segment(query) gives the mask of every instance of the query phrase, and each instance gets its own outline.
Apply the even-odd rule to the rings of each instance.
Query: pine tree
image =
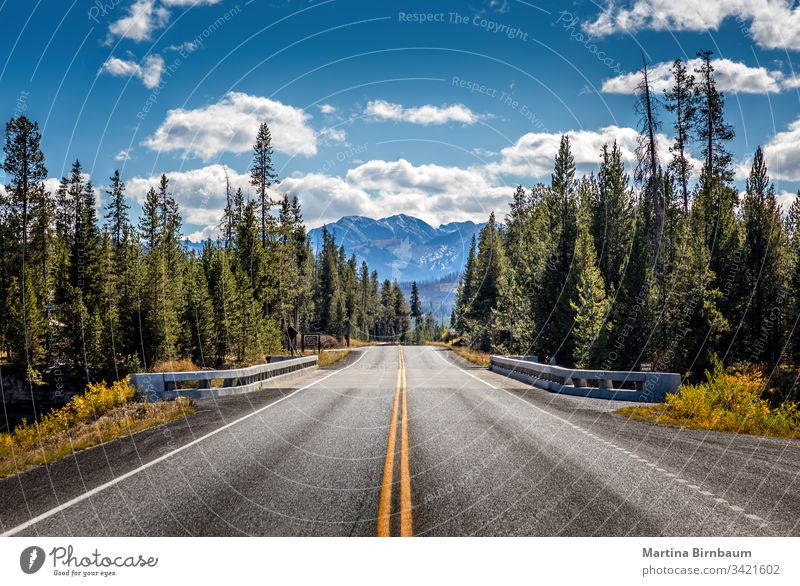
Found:
[[[42,310],[46,316],[51,304],[52,275],[53,270],[55,241],[56,235],[54,231],[56,208],[50,193],[41,184],[34,187],[31,199],[30,239],[28,255],[28,261],[34,272],[33,283],[42,306]],[[50,352],[48,347],[48,357]]]
[[[139,222],[139,234],[146,251],[154,251],[159,247],[160,241],[160,229],[159,206],[158,196],[154,188],[151,187],[147,192],[145,201],[142,207],[142,211]]]
[[[622,271],[628,254],[633,213],[633,198],[629,184],[629,177],[625,172],[621,151],[615,141],[610,150],[606,144],[602,150],[602,158],[595,188],[591,181],[585,188],[590,190],[592,205],[592,215],[586,220],[592,222],[592,235],[597,248],[597,263],[603,278],[608,296],[613,296],[621,281]]]
[[[271,133],[267,124],[263,122],[259,127],[256,137],[256,141],[253,147],[253,161],[251,167],[251,183],[256,189],[256,194],[261,215],[261,235],[262,245],[266,246],[268,234],[268,224],[269,212],[272,205],[268,191],[277,178],[272,162],[273,149]]]
[[[242,190],[240,186],[237,190],[233,198],[233,216],[234,226],[240,222],[242,218],[243,210],[244,212],[245,200],[244,195]]]
[[[574,319],[574,314],[570,304],[573,293],[566,285],[569,278],[577,235],[577,206],[574,156],[572,155],[568,137],[563,135],[556,158],[551,187],[544,204],[547,208],[549,231],[554,242],[551,249],[542,274],[540,292],[536,307],[537,323],[541,324],[539,333],[535,341],[535,350],[552,359],[566,361],[572,356],[570,333]]]
[[[400,343],[408,342],[411,324],[410,321],[410,312],[403,293],[396,280],[391,286],[390,303],[388,308],[391,322],[391,329],[394,341]]]
[[[124,231],[129,222],[128,211],[130,207],[125,200],[125,185],[121,178],[119,170],[116,170],[110,179],[110,184],[109,188],[106,192],[109,197],[109,201],[107,205],[106,221],[106,225],[112,237],[112,242],[115,252],[119,251],[122,241]]]
[[[115,269],[117,277],[118,328],[116,335],[116,346],[118,352],[126,363],[131,364],[138,362],[140,366],[144,364],[144,351],[140,343],[143,294],[145,290],[143,280],[143,255],[142,244],[134,228],[128,224],[123,231],[121,248],[115,256]]]
[[[466,316],[470,311],[474,296],[473,287],[477,249],[476,239],[473,234],[468,252],[464,271],[462,275],[456,297],[454,309],[455,322],[451,325],[461,334],[468,332],[470,328]]]
[[[727,321],[739,321],[742,309],[743,286],[742,270],[738,263],[732,263],[740,249],[740,236],[735,214],[735,208],[738,202],[738,195],[731,183],[733,178],[732,157],[726,146],[734,137],[733,128],[724,121],[724,102],[722,93],[717,90],[710,50],[698,53],[702,60],[702,66],[695,72],[699,75],[696,90],[698,102],[696,118],[697,140],[703,147],[704,167],[702,171],[693,209],[698,211],[695,220],[699,220],[699,228],[710,254],[710,267],[715,276],[712,288],[720,290],[722,296],[719,301],[719,307]]]
[[[12,360],[18,365],[23,367],[27,370],[29,377],[36,377],[38,373],[35,367],[44,356],[45,347],[46,321],[33,282],[31,268],[25,267],[22,272],[22,278],[12,278],[10,287],[7,293],[7,302],[8,318],[14,327],[10,329],[8,343]]]
[[[673,87],[665,92],[666,102],[665,108],[675,116],[674,128],[675,138],[670,150],[673,156],[668,168],[670,173],[677,178],[683,198],[683,210],[685,215],[689,213],[689,182],[692,171],[692,166],[689,160],[688,150],[695,121],[697,98],[694,79],[680,59],[675,59],[671,71],[674,82]]]
[[[91,313],[95,312],[99,307],[103,289],[100,229],[98,223],[95,190],[91,180],[86,180],[82,196],[79,224],[76,228],[76,249],[73,256],[75,263],[79,266],[80,280],[79,288],[85,296],[87,305]]]
[[[703,172],[703,181],[710,184],[716,180],[723,184],[729,182],[733,175],[731,167],[732,157],[726,146],[734,137],[734,132],[732,127],[724,121],[724,101],[723,94],[717,89],[714,74],[715,69],[711,62],[712,51],[704,50],[698,52],[697,56],[701,59],[701,67],[694,72],[698,75],[698,80],[695,86],[695,97],[697,104],[695,121],[698,141],[702,146],[705,165]]]
[[[374,313],[372,303],[372,295],[369,268],[366,261],[362,261],[359,271],[358,283],[359,295],[359,308],[357,314],[357,324],[358,337],[363,340],[369,340],[371,331],[373,326],[373,319]]]
[[[212,366],[217,348],[217,335],[214,311],[214,307],[205,273],[199,260],[193,258],[186,264],[187,272],[187,297],[182,318],[183,328],[181,346],[185,355],[190,356],[195,363],[203,367]]]
[[[573,270],[576,277],[576,297],[570,303],[575,315],[573,361],[576,368],[597,367],[605,356],[608,332],[609,328],[607,322],[610,304],[606,297],[605,288],[602,275],[597,267],[594,243],[587,222],[582,222],[577,238]]]
[[[497,337],[502,334],[495,331],[497,324],[495,312],[502,297],[507,293],[509,271],[502,238],[493,212],[488,221],[481,231],[478,246],[478,250],[473,269],[471,290],[473,291],[473,300],[466,315],[472,324],[471,344],[485,351],[490,350]]]
[[[746,288],[749,299],[746,313],[748,325],[745,331],[752,358],[759,360],[774,360],[778,358],[781,346],[780,328],[789,291],[783,285],[783,238],[780,208],[775,195],[774,185],[770,182],[762,150],[759,146],[755,153],[750,175],[747,180],[743,206],[744,239],[743,244],[743,260]]]
[[[787,306],[789,334],[787,342],[791,364],[796,365],[800,364],[800,189],[796,195],[786,215],[785,226],[787,240],[786,249],[786,285],[790,293]]]
[[[47,277],[49,257],[49,233],[50,211],[49,194],[44,190],[43,182],[47,175],[38,124],[22,115],[11,119],[6,125],[3,169],[9,180],[5,187],[6,195],[0,198],[0,219],[3,225],[3,253],[0,259],[0,308],[25,307],[24,303],[10,296],[15,279],[20,292],[24,289],[29,276],[25,272],[29,264],[39,267],[37,278],[31,277],[31,292],[25,291],[26,298],[36,298],[42,306],[29,310],[34,314],[45,310],[47,302]],[[0,341],[9,337],[19,340],[19,334],[15,331],[19,326],[8,311],[3,311],[0,317]],[[34,355],[38,356],[37,348],[44,342],[36,338],[38,331],[33,331],[33,337],[23,338],[30,345]],[[41,297],[37,296],[34,286],[42,292]],[[31,242],[32,230],[36,231]]]
[[[714,349],[718,347],[720,337],[730,326],[718,307],[722,292],[714,287],[714,274],[709,268],[710,255],[699,227],[702,222],[698,208],[691,208],[689,220],[682,223],[676,246],[678,259],[666,280],[663,309],[658,347],[654,353],[653,360],[655,369],[690,374],[701,375],[714,361]]]
[[[253,202],[248,202],[244,207],[241,218],[235,227],[234,238],[234,252],[238,269],[248,277],[250,289],[256,290],[260,286],[262,279],[262,272],[265,262],[263,247],[259,246],[259,231],[255,205]]]
[[[422,316],[422,311],[418,287],[416,281],[413,281],[412,284],[410,304],[411,317],[415,320],[419,320]]]
[[[537,184],[527,193],[518,185],[512,200],[510,213],[506,219],[504,232],[506,253],[509,260],[510,271],[507,293],[498,310],[498,319],[504,329],[508,330],[509,340],[504,348],[510,352],[529,354],[536,336],[536,327],[535,304],[539,294],[540,279],[549,250],[551,241],[544,202],[547,198],[548,188],[542,184]]]
[[[651,347],[648,343],[651,331],[654,301],[654,296],[652,268],[649,261],[649,246],[647,234],[646,211],[646,199],[638,206],[634,219],[632,239],[621,280],[610,315],[612,327],[609,337],[609,353],[601,368],[605,369],[636,370],[638,361],[649,360]]]
[[[657,134],[660,128],[660,123],[657,117],[658,102],[653,94],[646,62],[644,62],[642,79],[639,85],[637,93],[638,100],[637,107],[640,119],[637,150],[636,151],[637,165],[634,175],[635,180],[642,186],[642,195],[645,205],[643,209],[647,212],[644,219],[646,228],[650,262],[658,263],[663,235],[666,206],[664,199],[662,174],[658,156]]]
[[[338,327],[337,306],[339,302],[339,286],[338,253],[334,236],[329,233],[327,228],[323,226],[322,235],[322,245],[318,254],[317,282],[315,295],[317,303],[315,325],[318,330],[338,335]]]
[[[214,350],[214,362],[216,367],[223,367],[229,358],[233,357],[240,347],[237,326],[248,317],[240,314],[241,307],[237,283],[225,251],[209,247],[206,253],[210,258],[209,273],[206,278],[210,286],[210,295],[214,312],[214,327],[216,331],[216,346]]]
[[[31,208],[31,200],[36,188],[43,182],[47,175],[43,154],[40,147],[41,137],[37,123],[30,121],[26,116],[18,116],[10,120],[6,125],[3,169],[9,178],[6,190],[9,196],[11,212],[9,219],[14,227],[15,237],[19,245],[19,261],[24,263],[27,253]]]
[[[225,170],[225,182],[226,204],[224,209],[222,222],[221,224],[222,232],[226,247],[232,247],[234,227],[237,221],[235,207],[236,203],[232,194],[230,182],[227,170]]]

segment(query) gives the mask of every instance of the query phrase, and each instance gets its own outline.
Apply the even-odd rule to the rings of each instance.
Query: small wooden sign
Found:
[[[317,347],[319,343],[319,334],[305,334],[304,337],[304,347]]]

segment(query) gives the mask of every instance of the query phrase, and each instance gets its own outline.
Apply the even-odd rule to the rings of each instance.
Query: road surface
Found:
[[[620,403],[552,394],[471,365],[441,347],[378,346],[354,351],[345,361],[331,368],[295,374],[273,382],[273,389],[236,397],[198,401],[199,412],[185,419],[97,447],[0,482],[0,533],[18,535],[331,535],[335,536],[416,535],[460,536],[465,535],[800,535],[800,442],[651,426],[610,414]]]

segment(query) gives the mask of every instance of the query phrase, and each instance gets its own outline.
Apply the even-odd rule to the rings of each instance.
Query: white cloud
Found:
[[[505,214],[514,187],[499,184],[479,167],[466,169],[429,164],[420,166],[402,159],[395,161],[371,160],[349,170],[344,178],[318,172],[294,175],[286,178],[273,188],[272,197],[297,196],[301,203],[305,222],[312,227],[333,222],[346,215],[381,217],[397,213],[407,213],[436,225],[442,222],[466,220],[485,221],[490,211],[495,210],[500,218]],[[213,164],[201,168],[166,173],[174,196],[180,207],[190,239],[197,241],[216,236],[226,202],[225,189],[226,170],[233,189],[241,187],[247,195],[251,190],[248,172],[240,173],[224,165]],[[126,181],[128,194],[138,203],[144,202],[148,189],[158,186],[159,176],[132,178]]]
[[[606,144],[611,145],[615,140],[620,148],[622,158],[630,172],[636,163],[635,152],[638,141],[638,133],[636,129],[616,126],[609,126],[598,130],[574,130],[561,133],[528,133],[519,138],[512,146],[502,148],[500,161],[488,164],[486,168],[493,173],[506,173],[515,176],[546,179],[552,172],[554,160],[558,150],[562,134],[566,134],[570,139],[571,150],[576,164],[581,172],[588,172],[597,168],[600,162],[602,147]],[[671,139],[660,132],[656,137],[660,161],[663,167],[667,164],[671,157],[669,150]],[[700,162],[690,158],[696,170],[700,168]]]
[[[151,149],[161,151],[181,151],[184,156],[198,156],[207,160],[224,152],[242,153],[251,150],[259,124],[265,121],[269,126],[272,134],[274,150],[288,154],[311,156],[317,153],[317,135],[307,123],[311,116],[301,109],[266,98],[238,92],[229,92],[217,103],[192,110],[178,108],[169,111],[165,120],[152,136],[146,139],[143,144]]]
[[[321,129],[318,134],[321,140],[327,144],[338,143],[345,143],[347,138],[346,132],[341,129],[325,127]]]
[[[326,103],[326,104],[317,105],[319,109],[322,114],[329,115],[335,113],[337,109],[336,108],[335,106]]]
[[[787,191],[781,191],[776,197],[781,208],[784,213],[788,212],[791,206],[798,196],[797,191],[793,192]]]
[[[198,49],[199,49],[201,45],[199,41],[187,41],[182,43],[174,45],[167,46],[164,50],[169,51],[183,53],[192,53]]]
[[[126,149],[120,150],[114,158],[118,161],[126,161],[131,159],[131,155],[133,148]]]
[[[167,6],[192,6],[215,5],[223,0],[161,0],[161,3]]]
[[[364,115],[386,120],[402,121],[422,125],[437,125],[452,122],[460,122],[466,124],[474,124],[480,117],[472,112],[469,108],[462,104],[447,105],[440,107],[429,105],[411,108],[405,108],[401,104],[393,103],[383,100],[373,100],[368,103],[364,111]]]
[[[320,173],[300,174],[285,179],[277,186],[277,191],[290,197],[297,195],[303,208],[304,218],[311,227],[335,221],[346,215],[363,215],[373,217],[382,217],[397,213],[405,213],[422,219],[434,225],[444,222],[465,220],[484,221],[492,210],[496,210],[500,216],[504,215],[514,187],[498,185],[479,168],[467,169],[430,164],[415,165],[404,159],[395,161],[371,160],[349,170],[343,178]]]
[[[763,146],[765,159],[771,177],[779,180],[800,181],[800,118],[790,123],[787,130],[776,134]],[[749,166],[746,171],[749,172]]]
[[[165,173],[170,183],[170,188],[186,223],[195,226],[201,226],[206,233],[211,234],[219,223],[226,203],[226,171],[233,191],[240,187],[247,193],[249,189],[249,174],[245,173],[241,174],[226,166],[218,164],[185,171],[177,171]],[[160,176],[152,177],[135,177],[126,181],[127,192],[133,199],[141,204],[145,201],[147,191],[152,187],[157,188]]]
[[[792,87],[784,82],[784,75],[779,71],[770,71],[763,67],[751,67],[744,64],[726,59],[714,59],[712,63],[715,69],[715,76],[718,88],[723,91],[731,91],[741,93],[777,93],[782,89]],[[627,94],[634,94],[641,79],[641,72],[634,72],[621,75],[604,81],[602,91],[606,93]],[[671,72],[672,62],[663,62],[649,67],[648,73],[653,89],[660,94],[673,86],[674,80]],[[702,64],[700,59],[693,59],[685,63],[691,73]]]
[[[109,33],[111,37],[124,38],[135,41],[149,41],[153,31],[163,27],[169,22],[170,13],[167,7],[199,6],[216,4],[222,0],[135,0],[130,6],[126,16],[112,23],[109,27]]]
[[[319,173],[310,173],[286,178],[278,185],[277,190],[291,198],[297,195],[303,210],[304,221],[310,226],[319,226],[323,224],[334,222],[343,216],[350,215],[363,215],[375,217],[380,217],[384,210],[371,197],[365,190],[353,185],[341,178]]]
[[[507,173],[518,176],[545,177],[551,173],[554,159],[559,147],[561,133],[527,133],[521,137],[512,145],[501,150],[501,161],[488,165],[494,172]],[[616,140],[622,152],[623,159],[627,162],[633,161],[638,134],[635,129],[612,126],[595,131],[584,130],[567,132],[571,142],[571,149],[577,165],[597,165],[600,159],[601,148],[605,144],[610,144]]]
[[[345,178],[348,183],[366,191],[372,191],[384,214],[403,212],[421,218],[435,225],[444,220],[449,221],[486,218],[491,210],[505,210],[514,187],[498,184],[497,179],[480,167],[464,168],[432,164],[414,165],[403,158],[396,161],[370,160],[348,171]]]
[[[593,36],[602,36],[620,32],[634,32],[647,29],[661,31],[695,31],[718,30],[724,20],[734,17],[745,32],[758,45],[764,48],[800,50],[800,7],[795,6],[794,0],[705,0],[701,2],[693,0],[608,0],[605,8],[595,21],[585,24],[584,29]]]
[[[122,77],[135,77],[141,80],[145,87],[151,89],[159,85],[164,68],[164,59],[159,55],[148,55],[140,64],[132,60],[124,60],[114,57],[109,58],[100,69],[99,74],[107,73],[113,76]]]
[[[136,0],[130,7],[127,15],[109,26],[109,33],[113,36],[124,38],[136,41],[143,41],[150,40],[152,31],[165,25],[169,17],[169,13],[164,7],[156,5],[156,0]]]
[[[787,76],[783,79],[782,83],[783,89],[795,89],[800,88],[800,75],[794,74]]]

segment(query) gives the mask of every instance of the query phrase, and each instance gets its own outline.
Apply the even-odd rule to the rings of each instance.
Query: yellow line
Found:
[[[408,433],[407,414],[407,381],[406,376],[405,361],[401,351],[402,390],[401,457],[401,494],[400,499],[401,513],[400,534],[403,538],[413,536],[411,489],[409,466]]]
[[[391,421],[380,497],[379,504],[377,534],[381,537],[386,537],[390,536],[390,524],[392,504],[392,490],[394,466],[395,447],[397,427],[398,411],[401,388],[401,368],[398,368],[397,380],[394,401],[393,412]],[[400,360],[402,360],[402,354],[400,354]]]

